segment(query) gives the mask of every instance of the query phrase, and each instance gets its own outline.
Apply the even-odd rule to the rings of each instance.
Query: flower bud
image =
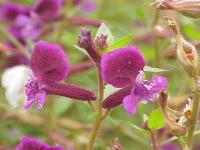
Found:
[[[103,50],[107,48],[108,46],[106,39],[107,41],[107,35],[102,34],[95,39],[95,44],[98,49]]]
[[[185,71],[189,73],[189,75],[194,76],[197,72],[199,58],[198,57],[197,51],[194,45],[193,45],[185,40],[183,36],[182,36],[178,27],[174,20],[170,19],[172,18],[167,18],[170,20],[168,20],[169,26],[172,30],[173,31],[176,38],[177,44],[177,57],[180,63],[185,70]]]
[[[163,10],[173,10],[177,11],[186,16],[193,18],[200,18],[200,0],[182,0],[176,1],[162,0],[158,0],[154,2],[153,5],[155,8]]]
[[[118,138],[115,138],[112,144],[111,145],[111,150],[124,150],[120,143]]]
[[[91,31],[87,29],[81,29],[80,36],[79,34],[78,40],[78,44],[80,47],[85,49],[93,61],[98,64],[100,63],[101,57],[99,53],[97,51],[95,47],[91,33]]]

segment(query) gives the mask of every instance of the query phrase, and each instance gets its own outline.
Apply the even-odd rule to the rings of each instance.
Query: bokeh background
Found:
[[[167,48],[176,42],[167,27],[164,16],[174,16],[178,21],[184,36],[190,41],[197,42],[200,40],[200,35],[199,20],[190,19],[179,14],[175,14],[171,12],[162,12],[157,23],[167,30],[163,38],[158,36],[155,43],[154,37],[157,31],[154,25],[155,13],[155,9],[149,5],[153,1],[145,0],[93,0],[94,6],[94,10],[90,11],[86,11],[80,10],[80,5],[70,5],[70,0],[65,0],[67,4],[62,8],[62,14],[69,16],[79,16],[95,20],[98,22],[104,22],[111,30],[115,40],[117,40],[129,34],[132,36],[130,43],[132,45],[137,45],[144,56],[148,66],[157,67],[170,70],[161,74],[168,78],[169,82],[168,90],[170,98],[169,105],[179,111],[186,102],[186,98],[192,92],[192,85],[191,80],[179,65],[176,59],[175,50]],[[49,96],[43,109],[39,111],[33,108],[26,113],[21,107],[13,108],[8,103],[5,96],[5,90],[1,85],[0,92],[0,146],[16,147],[14,146],[19,143],[21,137],[25,135],[30,135],[38,138],[50,144],[56,143],[60,145],[64,145],[66,148],[73,147],[78,150],[84,150],[87,143],[92,125],[94,121],[95,115],[87,103],[79,101],[74,101],[67,98],[56,96]],[[148,133],[138,127],[142,127],[144,114],[149,115],[154,109],[159,107],[156,102],[152,102],[145,105],[139,105],[138,111],[136,115],[130,116],[124,111],[122,107],[118,107],[112,111],[102,124],[100,132],[95,145],[96,150],[111,149],[110,146],[117,137],[125,150],[146,150],[151,149]],[[81,27],[86,27],[92,30],[94,37],[98,28],[97,26],[78,25],[67,19],[53,22],[53,30],[40,37],[40,40],[44,40],[62,45],[69,59],[71,65],[83,64],[88,61],[87,56],[75,48],[77,40]],[[91,67],[85,70],[71,74],[65,81],[69,83],[73,83],[87,88],[97,93],[97,78],[95,68]],[[1,74],[5,71],[5,64],[8,64],[10,53],[0,51]],[[36,1],[32,0],[15,0],[11,1],[25,5],[30,6]],[[160,64],[156,64],[155,55],[155,48],[159,49],[160,60]],[[160,135],[159,142],[161,143],[167,140],[170,136],[163,135],[158,131]],[[2,33],[0,33],[0,43],[5,43],[7,37]],[[106,90],[107,95],[113,92],[113,87],[107,87]],[[0,22],[6,31],[7,22]],[[146,72],[146,77],[150,78],[153,73]],[[0,0],[1,5],[6,1]],[[30,44],[34,45],[34,41],[30,41]]]

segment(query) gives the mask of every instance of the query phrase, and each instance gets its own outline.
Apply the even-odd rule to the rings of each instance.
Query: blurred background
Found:
[[[123,36],[131,35],[130,45],[137,45],[144,56],[146,61],[146,65],[165,69],[169,71],[162,74],[167,77],[169,81],[168,94],[169,92],[169,105],[173,108],[180,110],[184,105],[188,96],[192,91],[192,87],[191,80],[179,65],[176,59],[176,50],[175,41],[172,34],[169,30],[165,21],[164,17],[168,16],[176,18],[179,23],[183,34],[188,41],[194,42],[197,47],[199,46],[200,35],[199,20],[190,19],[174,12],[166,11],[159,12],[149,5],[153,1],[147,0],[87,0],[83,3],[75,2],[72,0],[66,0],[62,8],[61,13],[64,17],[47,23],[42,27],[47,31],[38,38],[33,40],[27,38],[26,42],[22,44],[27,51],[33,47],[35,41],[42,40],[60,44],[64,49],[68,57],[73,70],[65,82],[79,85],[97,93],[97,82],[96,71],[85,54],[75,48],[77,40],[81,27],[86,27],[92,30],[94,37],[99,27],[102,22],[106,24],[112,32],[115,40],[121,39]],[[49,96],[42,111],[38,111],[33,107],[30,111],[26,112],[23,110],[22,105],[14,108],[9,104],[5,95],[5,89],[1,85],[0,92],[0,147],[14,147],[19,143],[21,136],[28,135],[36,137],[50,144],[55,144],[62,145],[69,149],[71,147],[77,150],[84,150],[88,140],[95,114],[91,109],[87,102],[73,101],[67,98],[56,96]],[[121,106],[114,109],[102,124],[95,146],[96,150],[100,150],[111,149],[111,145],[113,145],[117,137],[125,150],[146,150],[151,149],[148,133],[141,129],[144,114],[149,115],[158,106],[156,102],[152,102],[145,105],[139,105],[138,111],[136,115],[130,116],[125,112]],[[22,61],[22,57],[18,58],[14,50],[16,47],[5,47],[10,39],[10,35],[16,37],[13,33],[9,31],[8,27],[12,24],[14,20],[7,20],[1,19],[0,26],[0,48],[1,46],[0,55],[1,75],[7,69],[12,66],[22,64],[26,64],[26,61]],[[36,0],[10,0],[10,2],[14,2],[27,7],[32,6]],[[164,130],[164,133],[158,130],[159,142],[164,142],[171,137],[168,132]],[[106,95],[110,94],[115,90],[111,87],[107,86],[106,91]],[[146,72],[146,77],[149,78],[154,74]],[[1,5],[8,1],[0,0]],[[173,143],[179,147],[175,140]],[[82,65],[82,69],[76,69]]]

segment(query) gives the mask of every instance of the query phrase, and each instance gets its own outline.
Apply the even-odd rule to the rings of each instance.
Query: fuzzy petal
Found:
[[[58,17],[63,1],[64,0],[38,0],[38,1],[34,8],[34,12],[39,15],[42,19],[47,20],[51,20],[56,18],[57,17]]]
[[[96,95],[93,93],[83,88],[76,86],[67,84],[63,84],[54,82],[48,82],[48,81],[45,83],[43,83],[42,88],[44,90],[49,94],[60,95],[60,96],[69,97],[71,98],[85,101],[96,100]]]
[[[119,90],[108,97],[104,100],[102,104],[103,108],[112,108],[117,106],[123,103],[123,98],[131,93],[132,86],[128,85],[130,86],[127,86]]]
[[[122,48],[114,50],[106,54],[102,57],[101,65],[102,69],[102,74],[103,78],[107,83],[119,88],[122,87],[126,86],[126,85],[131,83],[132,79],[136,77],[139,73],[140,70],[142,70],[145,64],[144,58],[143,57],[137,48],[138,47],[125,47],[127,48]]]
[[[40,141],[36,139],[29,137],[24,137],[21,141],[21,143],[17,146],[15,150],[64,150],[64,148],[59,146],[50,146],[44,143],[43,143]]]
[[[137,106],[139,101],[139,97],[135,95],[130,95],[126,96],[123,100],[123,106],[125,110],[126,110],[128,114],[133,115],[135,114],[137,110]]]
[[[68,74],[69,70],[69,66],[68,61],[65,54],[63,50],[60,46],[55,44],[51,44],[47,42],[41,41],[40,41],[36,43],[34,48],[33,51],[30,63],[30,67],[32,71],[34,76],[39,80],[44,80],[59,81],[63,79]]]
[[[21,13],[21,8],[22,10],[21,6],[15,3],[5,2],[7,3],[5,3],[1,5],[0,6],[0,18],[3,19],[10,20],[14,20],[17,16],[18,15]]]

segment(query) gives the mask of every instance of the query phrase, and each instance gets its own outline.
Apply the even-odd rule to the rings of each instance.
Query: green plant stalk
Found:
[[[160,52],[158,46],[158,42],[155,36],[153,38],[154,55],[155,55],[155,64],[158,69],[161,65]],[[154,13],[152,24],[152,29],[155,25],[159,24],[158,23],[160,11],[156,9]]]
[[[95,142],[95,140],[97,136],[100,126],[102,122],[102,116],[103,112],[102,103],[104,95],[104,84],[101,73],[101,68],[100,64],[97,64],[98,78],[98,104],[97,113],[94,125],[92,131],[92,132],[90,136],[89,143],[88,142],[87,150],[93,150],[93,146]]]
[[[196,84],[195,86],[195,90],[193,102],[192,113],[192,117],[191,124],[190,124],[188,133],[186,141],[187,145],[187,147],[190,149],[188,150],[192,150],[192,146],[193,136],[195,129],[197,118],[198,114],[199,100],[200,97],[199,92]]]
[[[7,31],[5,29],[1,24],[0,26],[0,32],[6,36],[21,52],[24,52],[28,57],[28,55],[23,45],[12,35]]]

